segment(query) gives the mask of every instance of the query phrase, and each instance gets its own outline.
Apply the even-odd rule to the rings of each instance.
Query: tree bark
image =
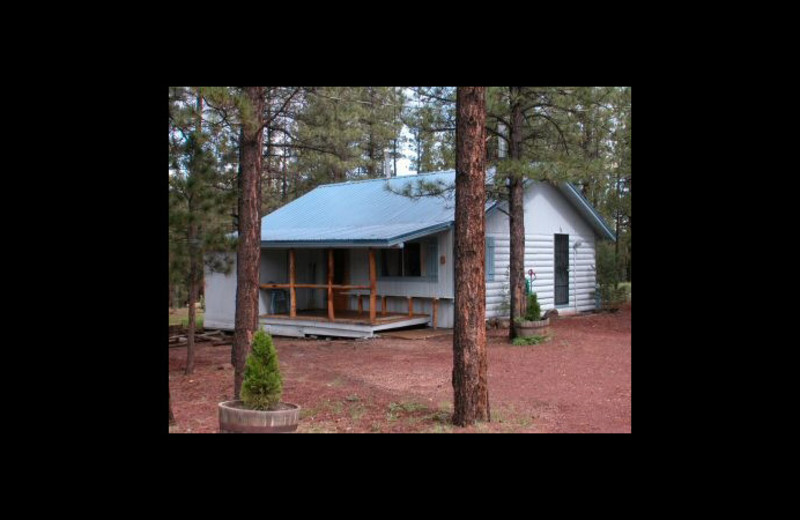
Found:
[[[195,348],[196,306],[198,289],[197,268],[197,252],[195,243],[198,237],[197,224],[193,223],[190,226],[189,236],[190,260],[189,285],[188,318],[187,345],[187,355],[185,371],[185,375],[192,375],[194,368]]]
[[[238,203],[239,223],[237,253],[237,283],[234,342],[233,347],[235,361],[234,388],[234,399],[239,399],[246,359],[251,349],[252,339],[258,324],[258,293],[260,254],[261,164],[263,141],[263,116],[265,105],[265,87],[245,87],[245,96],[251,107],[250,117],[243,119],[240,145],[241,161],[241,173]]]
[[[524,291],[525,279],[524,267],[525,245],[524,214],[524,177],[517,172],[513,172],[510,178],[509,214],[510,238],[510,316],[512,325],[509,329],[509,335],[512,340],[515,336],[514,318],[525,315],[527,304]],[[522,110],[519,87],[510,87],[511,99],[511,123],[509,136],[510,140],[509,153],[511,160],[519,162],[522,158],[522,132],[524,121]]]
[[[168,397],[169,419],[169,426],[172,426],[176,424],[176,422],[171,406],[171,392],[168,386]]]
[[[459,426],[467,426],[477,421],[490,421],[488,386],[488,358],[486,349],[485,298],[485,150],[485,124],[486,114],[485,87],[457,87],[457,162],[456,166],[454,262],[456,286],[453,343],[454,362],[452,377],[454,392],[454,406],[453,423]]]

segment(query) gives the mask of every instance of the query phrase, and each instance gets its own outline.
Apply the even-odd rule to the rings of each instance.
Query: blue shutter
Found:
[[[494,281],[495,271],[495,237],[486,237],[486,248],[485,267],[485,271],[486,281],[489,282]]]
[[[430,239],[425,242],[425,257],[426,265],[425,278],[431,281],[438,281],[438,239]]]

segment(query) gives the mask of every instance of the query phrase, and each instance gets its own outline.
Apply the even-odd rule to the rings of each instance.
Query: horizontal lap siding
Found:
[[[525,243],[525,268],[526,278],[529,269],[533,269],[536,275],[533,286],[542,310],[554,308],[554,238],[543,235],[527,235]],[[572,246],[577,238],[570,235],[569,307],[574,308],[574,298],[573,289],[576,289],[579,311],[595,309],[594,294],[595,289],[594,252],[594,242],[581,237],[583,244],[579,247],[576,259]],[[495,240],[495,279],[487,283],[487,318],[500,317],[500,305],[508,293],[508,281],[510,261],[509,252],[509,237],[500,235],[493,235]],[[572,271],[576,268],[577,272]]]
[[[533,286],[543,311],[554,307],[554,234],[569,234],[569,306],[558,306],[566,310],[574,310],[576,295],[579,311],[595,309],[595,233],[564,197],[553,187],[543,183],[534,183],[525,193],[525,276],[530,268],[537,274]],[[510,258],[510,248],[507,216],[500,211],[492,211],[487,216],[487,237],[493,237],[495,254],[494,262],[495,278],[487,283],[487,317],[501,317],[499,307],[503,300],[507,299]],[[576,256],[572,247],[579,238],[583,242]]]

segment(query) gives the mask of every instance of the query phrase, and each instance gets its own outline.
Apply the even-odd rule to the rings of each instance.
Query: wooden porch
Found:
[[[328,249],[327,260],[327,284],[296,283],[295,250],[289,248],[288,269],[289,283],[274,283],[260,284],[260,289],[287,289],[289,297],[288,312],[259,315],[259,324],[272,334],[300,337],[307,335],[323,335],[353,337],[372,337],[376,331],[399,328],[429,323],[436,329],[438,304],[438,298],[432,298],[432,315],[414,313],[414,297],[385,295],[377,295],[377,276],[375,250],[371,248],[368,250],[369,266],[369,285],[363,285],[334,283],[334,249]],[[302,310],[297,308],[296,289],[327,289],[327,310],[312,309]],[[387,312],[387,298],[401,298],[407,301],[408,313]],[[337,308],[334,302],[337,296],[353,297],[357,299],[357,310]],[[368,295],[360,292],[368,290]],[[378,302],[381,308],[379,313]]]
[[[270,334],[281,336],[303,337],[308,335],[321,336],[336,336],[356,338],[364,338],[373,337],[376,332],[418,325],[424,325],[430,322],[431,316],[424,314],[388,313],[377,316],[374,322],[370,321],[367,315],[350,310],[337,312],[337,317],[330,321],[325,310],[299,310],[294,317],[284,314],[264,314],[259,316],[259,324]]]

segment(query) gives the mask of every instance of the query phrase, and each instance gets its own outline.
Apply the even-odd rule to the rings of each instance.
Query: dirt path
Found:
[[[492,422],[461,429],[448,424],[452,409],[452,340],[450,336],[421,340],[381,339],[328,341],[275,338],[284,381],[284,401],[300,404],[303,409],[299,432],[631,432],[631,311],[629,305],[616,314],[598,314],[560,318],[552,322],[553,340],[540,345],[519,347],[509,345],[503,335],[507,331],[493,330],[489,337],[489,382]],[[231,398],[233,374],[229,347],[199,345],[194,376],[184,376],[185,348],[169,349],[170,385],[178,432],[217,432],[217,402]]]

